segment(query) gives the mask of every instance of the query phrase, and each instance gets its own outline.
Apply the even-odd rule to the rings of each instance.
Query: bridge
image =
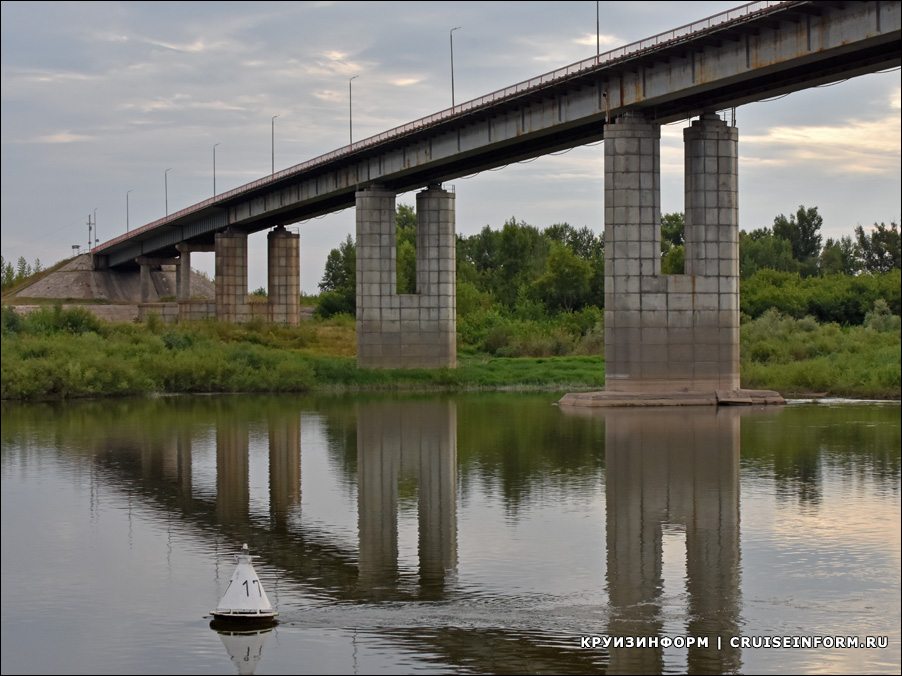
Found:
[[[229,322],[247,320],[247,236],[269,228],[269,318],[290,324],[298,322],[299,269],[298,236],[284,229],[286,225],[355,205],[357,216],[357,319],[358,365],[371,368],[442,367],[456,364],[456,323],[454,206],[456,195],[440,188],[443,181],[605,139],[605,299],[607,388],[625,392],[729,390],[738,389],[738,131],[715,113],[749,103],[902,64],[899,1],[841,2],[753,2],[562,68],[365,139],[204,201],[100,245],[92,251],[96,268],[140,267],[145,279],[152,265],[179,264],[179,316],[192,317],[189,279],[191,251],[216,251],[216,317]],[[660,227],[660,125],[698,117],[686,131],[686,275],[660,275]],[[397,295],[395,286],[394,195],[418,188],[417,294]]]

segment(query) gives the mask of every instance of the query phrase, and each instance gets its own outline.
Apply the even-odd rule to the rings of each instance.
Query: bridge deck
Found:
[[[626,110],[642,110],[649,119],[664,123],[697,115],[704,110],[719,110],[898,65],[902,60],[899,2],[789,2],[754,2],[550,72],[381,133],[213,197],[102,244],[93,250],[96,262],[110,266],[130,265],[137,256],[173,256],[178,242],[212,243],[214,234],[230,226],[250,233],[352,207],[356,190],[378,182],[391,190],[402,192],[603,139],[605,120]]]

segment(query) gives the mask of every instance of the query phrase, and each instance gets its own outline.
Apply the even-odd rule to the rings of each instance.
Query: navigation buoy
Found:
[[[278,614],[273,609],[252,564],[247,544],[244,544],[239,554],[236,555],[237,565],[227,588],[219,603],[218,607],[211,613],[215,620],[248,622],[252,621],[261,622],[272,621]]]

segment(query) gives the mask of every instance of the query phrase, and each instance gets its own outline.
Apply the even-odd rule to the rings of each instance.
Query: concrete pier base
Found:
[[[454,220],[454,194],[433,185],[417,195],[417,293],[397,295],[396,272],[395,193],[375,187],[357,193],[357,235],[356,254],[357,276],[357,365],[363,368],[436,368],[456,366],[456,246]]]
[[[738,389],[732,390],[656,393],[651,392],[633,393],[611,392],[607,391],[599,392],[572,393],[564,396],[558,402],[560,406],[589,408],[600,407],[674,406],[756,405],[767,404],[784,404],[785,400],[778,392],[767,390],[748,390]]]

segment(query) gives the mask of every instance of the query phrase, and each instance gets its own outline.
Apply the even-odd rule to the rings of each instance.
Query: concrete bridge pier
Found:
[[[397,294],[396,273],[395,193],[376,186],[356,193],[357,337],[357,364],[363,368],[436,368],[456,366],[456,282],[455,195],[434,184],[417,195],[417,294]]]
[[[215,251],[215,246],[200,244],[190,244],[186,242],[182,242],[176,245],[179,254],[177,273],[177,301],[187,301],[191,299],[191,253],[196,252],[211,252]]]
[[[729,126],[711,111],[703,115],[684,131],[685,155],[685,276],[693,280],[693,387],[697,389],[735,390],[740,387],[739,372],[738,132],[737,128]]]
[[[268,288],[269,322],[291,326],[298,326],[300,322],[300,280],[299,234],[290,232],[280,225],[268,234]]]
[[[140,256],[135,259],[139,266],[140,272],[139,282],[140,284],[140,303],[150,303],[152,295],[162,295],[156,287],[154,281],[152,273],[159,270],[165,265],[175,265],[179,262],[177,258],[158,258],[152,257]]]
[[[217,320],[236,323],[244,323],[248,318],[247,295],[247,233],[230,229],[215,234],[215,311]]]
[[[713,113],[705,113],[685,131],[685,274],[662,275],[660,271],[660,126],[648,122],[638,113],[627,113],[605,128],[605,314],[606,392],[565,395],[560,404],[580,406],[746,403],[783,403],[776,392],[740,390],[739,368],[738,185],[738,132]]]

